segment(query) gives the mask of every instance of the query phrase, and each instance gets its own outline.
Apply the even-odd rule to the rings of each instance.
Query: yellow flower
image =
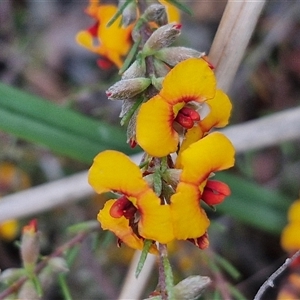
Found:
[[[300,198],[293,203],[289,209],[288,214],[288,220],[289,222],[283,230],[281,236],[281,244],[283,249],[288,252],[294,252],[300,249],[300,234],[299,236],[300,228]]]
[[[140,212],[140,219],[137,224],[132,224],[132,226],[138,233],[138,235],[128,229],[129,220],[125,221],[123,216],[118,218],[109,216],[111,209],[111,201],[106,204],[105,210],[98,213],[98,219],[104,229],[108,229],[114,232],[123,242],[136,249],[142,249],[142,243],[138,240],[142,238],[157,240],[165,244],[174,238],[172,233],[170,207],[167,205],[161,205],[161,200],[154,192],[143,178],[140,170],[125,154],[115,151],[109,150],[100,153],[95,158],[92,167],[90,168],[88,177],[90,185],[94,188],[97,193],[112,191],[117,192],[127,198]],[[121,207],[120,212],[121,216],[133,207],[127,204],[127,207]],[[122,197],[115,201],[117,206],[117,202],[123,198]],[[132,220],[135,216],[130,216]]]
[[[173,215],[173,219],[176,218],[176,222],[174,222],[174,229],[177,235],[177,239],[184,239],[191,238],[195,239],[203,235],[208,227],[206,215],[199,205],[199,201],[202,197],[204,188],[211,173],[232,167],[234,163],[234,149],[230,141],[221,133],[216,132],[210,134],[188,147],[181,155],[181,160],[182,172],[180,178],[180,182],[177,187],[176,192],[171,198],[171,204]],[[184,211],[188,209],[189,211]]]
[[[95,25],[86,30],[79,32],[76,37],[76,41],[82,46],[93,52],[98,54],[114,64],[120,69],[123,63],[123,58],[128,52],[132,44],[131,36],[132,26],[124,28],[119,25],[121,21],[121,16],[109,27],[106,26],[107,24],[117,11],[117,6],[113,5],[100,4],[99,2],[91,0],[86,12],[88,14],[96,20]],[[106,68],[110,65],[104,59],[99,61],[100,66]]]
[[[167,155],[176,151],[179,143],[179,134],[173,127],[175,122],[179,124],[185,129],[191,129],[195,123],[199,121],[201,117],[197,113],[198,106],[206,101],[215,97],[216,91],[216,80],[213,72],[205,60],[196,58],[190,58],[176,65],[166,76],[163,82],[161,91],[155,96],[146,102],[142,104],[137,117],[136,132],[136,138],[139,145],[148,153],[153,156],[162,157]],[[188,108],[188,112],[181,110]]]
[[[117,193],[121,196],[116,200],[110,199],[98,215],[98,219],[103,229],[107,229],[113,232],[126,244],[136,249],[141,249],[143,245],[143,239],[153,240],[162,243],[167,243],[175,239],[198,239],[205,235],[210,222],[204,211],[199,204],[204,187],[209,176],[213,172],[231,167],[234,161],[234,148],[228,139],[220,133],[212,133],[192,145],[181,154],[182,170],[175,192],[168,200],[162,195],[157,195],[144,178],[140,169],[125,155],[119,152],[110,150],[102,152],[97,155],[92,166],[89,171],[89,183],[97,193],[112,191]],[[162,175],[164,181],[167,177]],[[165,181],[166,185],[170,183]]]
[[[0,164],[0,197],[11,192],[15,192],[16,191],[30,187],[30,180],[27,174],[18,168],[13,164],[8,162],[4,162]],[[9,220],[0,224],[0,238],[7,241],[10,241],[14,239],[18,233],[19,229],[19,225],[17,220]]]

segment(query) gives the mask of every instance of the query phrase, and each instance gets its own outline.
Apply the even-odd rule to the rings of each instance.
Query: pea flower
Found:
[[[288,214],[288,223],[282,232],[281,237],[281,244],[283,249],[288,252],[291,253],[295,252],[300,249],[300,238],[299,234],[300,226],[300,198],[293,203],[289,209]]]
[[[181,163],[182,169],[176,170],[180,173],[176,187],[170,178],[172,169],[165,170],[161,175],[162,183],[174,192],[168,197],[163,193],[157,194],[149,177],[153,176],[154,170],[141,171],[126,155],[119,152],[110,150],[99,153],[95,158],[89,172],[89,182],[96,192],[100,193],[112,191],[118,193],[118,199],[111,199],[106,202],[103,209],[98,213],[98,219],[103,229],[113,231],[120,240],[129,246],[136,249],[142,249],[144,238],[166,244],[175,239],[184,240],[201,241],[202,236],[206,241],[207,236],[206,232],[210,222],[205,212],[201,207],[199,203],[207,181],[211,173],[231,167],[234,161],[234,149],[231,143],[223,134],[215,132],[194,143],[181,154]]]
[[[216,80],[214,74],[209,65],[203,58],[190,58],[179,63],[167,74],[162,83],[162,88],[158,94],[146,102],[141,105],[137,118],[136,129],[136,135],[137,143],[148,153],[153,156],[162,157],[167,155],[176,151],[180,140],[179,130],[175,130],[175,124],[179,125],[181,129],[192,129],[196,124],[202,131],[207,132],[213,126],[220,127],[227,124],[231,108],[228,97],[220,90],[216,90]],[[206,101],[211,109],[211,113],[205,121],[198,112]],[[224,104],[226,108],[223,112]],[[192,130],[191,135],[195,135]]]
[[[99,1],[90,0],[90,3],[86,10],[87,14],[96,20],[96,22],[93,26],[86,30],[79,32],[76,37],[77,43],[91,51],[100,55],[104,58],[98,61],[100,67],[107,68],[111,66],[111,63],[115,64],[118,68],[121,68],[123,63],[123,58],[128,52],[132,44],[131,33],[133,26],[131,25],[125,28],[119,26],[121,20],[120,16],[110,27],[106,27],[108,23],[117,11],[117,6],[106,4],[100,4]]]

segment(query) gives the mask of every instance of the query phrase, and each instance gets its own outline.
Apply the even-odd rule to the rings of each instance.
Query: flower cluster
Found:
[[[132,1],[124,10],[122,16],[117,17],[114,23],[109,26],[106,26],[109,22],[116,14],[118,10],[117,6],[113,4],[102,4],[100,0],[90,0],[89,4],[85,11],[87,15],[88,15],[95,20],[94,24],[87,29],[79,32],[76,37],[77,43],[89,50],[101,56],[97,62],[100,67],[104,69],[107,69],[114,65],[121,69],[124,56],[126,56],[130,49],[133,43],[132,32],[138,14],[138,10],[136,1]],[[171,22],[179,20],[179,13],[177,9],[164,0],[158,1],[165,6],[168,20]],[[121,22],[124,26],[119,26]],[[120,6],[122,3],[120,0]]]
[[[120,241],[135,249],[142,249],[146,240],[154,241],[150,252],[157,252],[155,242],[166,244],[174,240],[189,240],[203,250],[209,245],[207,232],[210,222],[201,204],[205,203],[209,206],[219,205],[230,193],[230,189],[225,183],[211,179],[215,172],[227,169],[233,166],[235,152],[233,146],[226,136],[219,132],[212,132],[212,128],[219,128],[227,125],[232,107],[229,99],[225,93],[217,88],[217,82],[211,65],[204,54],[189,48],[171,46],[181,33],[181,25],[175,22],[162,25],[157,21],[157,28],[143,24],[138,34],[143,41],[136,59],[123,74],[121,80],[112,85],[106,92],[109,99],[123,101],[121,124],[128,124],[127,136],[130,146],[138,145],[146,152],[140,166],[135,165],[125,154],[110,150],[99,153],[95,158],[88,175],[89,183],[97,193],[113,192],[114,196],[105,203],[104,207],[97,215],[103,229],[113,231]]]

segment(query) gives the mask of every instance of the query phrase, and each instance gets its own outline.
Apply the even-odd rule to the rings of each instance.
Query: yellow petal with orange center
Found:
[[[143,239],[139,238],[133,231],[129,224],[129,220],[124,217],[116,218],[111,217],[109,212],[112,205],[114,204],[115,200],[108,200],[105,204],[103,209],[98,214],[97,218],[100,223],[103,230],[108,230],[112,232],[124,243],[133,249],[137,249],[142,250],[144,245]],[[155,246],[152,246],[150,252],[153,253],[157,253],[157,250]]]
[[[173,240],[174,236],[171,217],[170,206],[168,205],[161,205],[161,201],[152,190],[148,190],[143,194],[139,197],[137,203],[139,211],[141,215],[141,219],[139,222],[139,234],[145,238],[157,241],[164,244],[169,242]]]
[[[288,218],[289,222],[300,222],[300,199],[298,200],[296,200],[290,207],[288,213]]]
[[[191,58],[177,64],[166,76],[163,82],[163,87],[159,94],[169,103],[173,105],[182,101],[186,102],[193,101],[202,102],[206,100],[214,97],[216,88],[216,81],[215,76],[213,72],[209,67],[207,63],[202,59],[195,58]]]
[[[292,252],[296,251],[300,249],[300,236],[299,231],[300,233],[300,221],[296,221],[298,222],[294,222],[287,225],[282,232],[281,237],[281,245],[284,250],[288,252]]]
[[[148,153],[153,156],[162,157],[167,155],[176,151],[179,140],[178,133],[173,129],[173,125],[174,115],[172,107],[167,103],[158,95],[149,100],[148,102],[142,104],[137,117],[136,134],[136,138],[139,145]]]
[[[175,238],[184,240],[190,238],[197,238],[203,235],[206,231],[210,223],[204,211],[200,206],[200,193],[197,186],[190,184],[180,182],[177,187],[176,192],[171,198],[171,212],[173,223]]]
[[[126,155],[120,152],[111,150],[107,150],[98,154],[94,159],[92,166],[89,170],[88,177],[88,182],[94,189],[98,193],[108,192],[112,190],[117,191],[125,195],[130,196],[136,197],[142,192],[150,188],[142,177],[142,174],[138,166],[133,163]]]
[[[186,150],[182,152],[181,157],[181,164],[183,168],[181,175],[180,180],[189,183],[194,184],[199,186],[202,182],[204,180],[208,177],[211,172],[222,170],[232,167],[234,163],[234,157],[235,151],[233,146],[229,139],[223,134],[218,132],[215,132],[210,134],[189,146]]]
[[[210,108],[210,112],[204,119],[199,122],[199,124],[201,127],[203,132],[208,132],[211,128],[216,127],[218,128],[226,126],[228,124],[229,118],[231,113],[232,105],[228,97],[223,91],[219,90],[217,90],[214,98],[211,99],[205,102],[208,104]]]

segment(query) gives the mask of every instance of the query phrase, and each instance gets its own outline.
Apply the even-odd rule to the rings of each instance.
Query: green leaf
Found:
[[[165,278],[166,290],[168,294],[168,299],[173,300],[171,299],[175,299],[174,296],[174,282],[172,268],[169,261],[168,257],[164,255],[162,258],[163,260],[163,265],[165,274]]]
[[[121,4],[121,6],[110,20],[107,24],[106,27],[110,27],[117,19],[117,18],[121,16],[124,10],[130,2],[134,1],[132,0],[126,0],[122,6]]]
[[[147,256],[152,245],[152,241],[150,240],[145,240],[144,242],[144,246],[138,263],[137,268],[135,272],[136,279],[138,277],[140,273],[141,272],[146,260]]]
[[[158,197],[161,195],[162,191],[162,179],[161,174],[159,169],[158,170],[157,168],[153,174],[153,187],[154,191]]]
[[[66,279],[66,275],[64,274],[58,274],[58,283],[61,289],[63,296],[64,299],[67,300],[71,300],[74,298],[72,298],[70,290]]]
[[[255,183],[227,173],[217,174],[215,178],[219,180],[223,181],[229,185],[231,190],[231,195],[221,204],[217,206],[217,211],[228,214],[242,222],[273,234],[280,234],[286,223],[286,216],[287,210],[292,201],[286,197],[276,192],[266,189]]]
[[[138,50],[138,48],[141,42],[141,36],[132,46],[123,64],[123,65],[119,71],[119,73],[120,75],[124,73],[127,68],[129,67],[135,56]]]
[[[128,153],[133,152],[126,144],[126,140],[125,133],[119,129],[100,121],[94,120],[81,114],[66,108],[59,106],[41,98],[27,93],[10,86],[0,83],[0,130],[7,132],[25,140],[42,145],[57,153],[83,162],[90,163],[95,155],[100,151],[110,148]]]

